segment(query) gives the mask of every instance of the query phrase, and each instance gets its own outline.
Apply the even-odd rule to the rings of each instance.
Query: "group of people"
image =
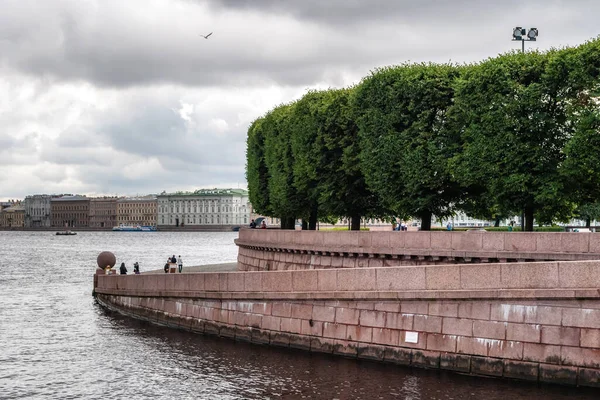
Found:
[[[177,266],[178,272],[182,274],[183,264],[182,259],[180,254],[177,258],[174,254],[172,257],[168,257],[167,261],[164,267],[164,272],[167,273],[172,272],[170,273],[175,273],[176,269],[176,265]]]
[[[250,224],[249,227],[253,229],[257,228],[257,224],[254,219],[252,219]],[[260,225],[260,229],[265,229],[267,228],[265,220],[263,219]]]
[[[127,274],[128,271],[126,267],[124,262],[122,262],[119,269],[121,275],[123,275]],[[140,274],[139,263],[137,262],[136,261],[133,265],[134,270],[134,274]]]
[[[398,222],[394,228],[395,231],[407,231],[408,229],[408,228],[405,222]]]

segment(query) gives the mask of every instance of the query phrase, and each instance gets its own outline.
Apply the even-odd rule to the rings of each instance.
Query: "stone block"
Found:
[[[527,342],[540,343],[541,339],[541,325],[526,324],[522,324],[508,323],[506,329],[506,340],[520,341]]]
[[[313,310],[312,319],[316,321],[331,322],[335,322],[335,315],[336,311],[335,307],[314,305]]]
[[[293,271],[292,274],[292,289],[295,291],[318,291],[318,271]]]
[[[382,328],[373,328],[372,335],[372,339],[373,343],[377,344],[393,346],[399,346],[399,331],[390,329]]]
[[[271,315],[272,311],[272,303],[262,302],[253,302],[255,303],[251,303],[251,312],[256,314],[267,315]]]
[[[317,271],[317,291],[335,291],[337,287],[337,270],[321,270]]]
[[[541,343],[559,345],[575,346],[579,346],[580,338],[580,328],[571,328],[556,326],[542,326],[541,331]]]
[[[302,320],[301,325],[301,334],[304,335],[316,336],[321,337],[323,334],[323,322],[311,320]]]
[[[364,342],[370,343],[372,341],[373,333],[373,328],[366,327],[353,325],[347,326],[346,335],[347,340],[353,341]]]
[[[333,353],[334,341],[334,339],[324,338],[311,338],[310,344],[311,346],[311,351],[316,352],[329,353]]]
[[[302,330],[301,326],[302,320],[294,318],[281,318],[281,322],[280,329],[283,332],[287,332],[296,334],[300,334]]]
[[[580,233],[575,235],[571,233],[560,233],[561,239],[561,245],[560,252],[589,253],[589,249],[590,237],[594,234],[588,233]]]
[[[360,313],[360,325],[362,326],[383,328],[386,327],[386,313],[381,311],[361,310]]]
[[[244,281],[244,291],[249,292],[262,292],[262,272],[245,272]]]
[[[568,327],[574,327],[589,328],[600,329],[600,310],[596,309],[568,308],[564,308],[562,315],[562,325]]]
[[[504,250],[514,252],[536,252],[537,241],[536,237],[537,233],[529,232],[514,232],[510,234],[505,234],[504,239],[505,245]]]
[[[482,338],[497,339],[504,340],[506,337],[506,328],[504,323],[500,322],[475,320],[473,323],[473,336],[478,338]]]
[[[560,285],[556,287],[567,288],[596,288],[600,287],[600,261],[564,261],[558,263],[560,272]]]
[[[503,372],[503,360],[493,358],[485,357],[477,357],[473,356],[471,359],[471,373],[473,374],[495,376],[502,376]]]
[[[345,340],[335,340],[333,347],[333,353],[339,355],[352,358],[356,358],[358,353],[358,344],[359,343]]]
[[[458,317],[458,303],[438,302],[429,302],[428,315],[436,316],[453,317]]]
[[[448,232],[430,231],[431,249],[438,250],[452,250],[452,234]]]
[[[336,308],[335,315],[335,322],[341,324],[352,325],[356,325],[359,323],[360,311],[354,308],[339,307],[341,308]]]
[[[435,333],[442,333],[442,317],[423,315],[415,315],[413,319],[413,328],[415,331]]]
[[[227,291],[233,291],[240,292],[244,291],[245,286],[244,283],[245,273],[241,272],[232,272],[227,274]]]
[[[452,239],[452,250],[478,251],[482,250],[483,246],[483,236],[487,236],[487,232],[450,232]]]
[[[406,235],[401,232],[397,233],[392,232],[389,237],[389,246],[392,252],[396,254],[398,254],[402,253],[404,248],[405,248],[405,241]]]
[[[539,362],[551,364],[560,364],[562,361],[560,351],[560,346],[557,346],[544,344],[524,343],[523,356],[523,360],[528,361]]]
[[[275,272],[262,273],[262,281],[261,283],[263,292],[292,292],[292,272],[286,271],[273,271]]]
[[[555,288],[559,287],[558,263],[535,263],[501,264],[501,284],[503,288]]]
[[[428,312],[429,303],[425,301],[403,301],[401,304],[401,312],[404,314],[421,314],[425,315],[429,313]]]
[[[579,368],[578,385],[581,386],[596,387],[600,387],[600,370],[596,369]]]
[[[359,291],[372,290],[376,289],[376,270],[374,269],[360,268],[362,269],[337,270],[337,291]]]
[[[455,318],[443,318],[442,325],[442,334],[465,336],[469,337],[473,335],[473,322],[471,319]]]
[[[413,330],[413,320],[414,316],[411,314],[405,314],[388,312],[386,318],[386,323],[385,327],[390,329],[405,330],[409,330],[409,331]]]
[[[311,344],[311,337],[302,335],[291,335],[290,337],[289,346],[290,348],[294,348],[302,350],[310,350]]]
[[[405,235],[405,248],[410,249],[427,249],[431,248],[431,232],[427,231],[422,231],[420,232],[412,232],[396,233],[399,234]]]
[[[505,239],[505,233],[501,232],[488,232],[482,235],[482,250],[487,251],[495,252],[504,250],[505,244],[504,237]]]
[[[544,325],[561,325],[562,314],[562,310],[558,307],[546,306],[526,306],[524,309],[524,323],[532,323]]]
[[[496,340],[490,340],[488,344],[488,356],[493,357],[506,359],[521,360],[523,357],[523,352],[524,344],[521,342],[512,341]]]
[[[453,335],[429,334],[427,337],[426,346],[427,350],[430,350],[455,353],[456,351],[457,337]]]
[[[265,330],[255,329],[253,329],[251,335],[251,341],[254,343],[265,344],[269,344],[270,342],[270,332]]]
[[[220,291],[220,285],[219,281],[220,277],[220,274],[216,273],[205,273],[204,276],[204,290],[207,291]]]
[[[521,361],[508,360],[504,360],[504,377],[525,380],[537,381],[539,373],[538,369],[538,363],[525,362]]]
[[[555,252],[560,251],[561,245],[561,234],[553,232],[540,232],[536,234],[536,251],[543,253],[551,253]]]
[[[297,318],[306,320],[310,320],[312,317],[312,311],[313,307],[312,304],[300,304],[292,303],[291,306],[291,317],[293,318]]]
[[[412,350],[408,349],[393,347],[387,347],[386,345],[384,353],[384,361],[387,362],[400,365],[410,365],[412,360]]]
[[[398,302],[378,302],[374,304],[374,308],[373,309],[377,311],[384,311],[392,313],[396,313],[400,312],[400,303]]]
[[[325,322],[323,325],[323,337],[327,338],[338,339],[345,339],[347,334],[346,330],[348,326],[341,324],[332,323]]]
[[[467,302],[460,302],[458,309],[458,317],[461,318],[475,319],[490,320],[490,314],[491,304],[487,302],[477,301],[471,301]]]
[[[539,380],[542,382],[571,385],[577,385],[577,368],[575,367],[561,366],[545,364],[539,364]]]
[[[270,345],[274,346],[283,347],[289,347],[291,335],[286,333],[276,332],[271,332],[270,337]]]
[[[441,353],[440,360],[440,369],[445,369],[465,373],[470,373],[470,366],[471,356],[458,354],[445,353]]]
[[[580,342],[581,347],[600,348],[600,329],[581,329]]]
[[[570,365],[574,366],[583,367],[600,368],[600,349],[584,348],[577,347],[561,346],[561,353],[562,363],[565,365]]]
[[[359,343],[358,348],[357,354],[358,358],[371,360],[378,361],[383,361],[386,348],[385,346],[376,345]]]
[[[487,356],[488,354],[488,344],[491,340],[475,338],[467,337],[462,337],[458,336],[457,339],[457,352],[460,353],[472,355]]]
[[[377,269],[377,281],[376,290],[409,290],[426,289],[426,280],[425,267],[392,267],[386,268]]]
[[[426,286],[428,290],[455,290],[460,289],[460,266],[456,265],[449,265],[447,266],[441,266],[429,267],[425,269],[426,277]]]
[[[501,288],[501,266],[493,264],[486,265],[480,264],[478,265],[461,265],[461,289],[469,290],[470,289],[488,289]]]
[[[261,322],[262,323],[261,328],[266,330],[275,331],[280,331],[281,323],[281,319],[280,317],[270,316],[263,316]]]
[[[440,352],[435,351],[419,350],[413,350],[412,357],[412,365],[421,367],[430,368],[440,368]]]

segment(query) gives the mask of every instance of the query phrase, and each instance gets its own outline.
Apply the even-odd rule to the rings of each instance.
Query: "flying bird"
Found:
[[[209,39],[207,38],[209,37],[214,33],[212,32],[206,35],[203,35],[201,34],[199,35],[205,39]]]

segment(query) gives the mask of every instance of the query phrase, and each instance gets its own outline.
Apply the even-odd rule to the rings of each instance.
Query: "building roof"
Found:
[[[164,192],[159,195],[159,197],[168,196],[232,196],[236,195],[241,196],[248,195],[248,191],[244,189],[219,189],[216,188],[212,189],[199,189],[193,192],[183,192],[183,191],[172,193],[168,193]]]
[[[75,195],[71,195],[73,196],[65,196],[54,198],[51,199],[52,202],[59,201],[88,201],[91,199],[85,196]]]

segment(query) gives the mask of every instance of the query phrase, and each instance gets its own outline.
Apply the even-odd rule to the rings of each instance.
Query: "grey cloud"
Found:
[[[34,8],[39,2],[12,0],[5,5],[0,20],[0,65],[38,76],[49,76],[55,79],[72,81],[85,80],[99,86],[116,87],[172,83],[190,86],[263,86],[271,84],[307,86],[325,80],[336,72],[360,75],[375,67],[408,60],[419,61],[477,60],[511,48],[510,31],[515,24],[537,24],[545,41],[540,46],[573,44],[596,35],[595,16],[600,14],[600,3],[589,0],[547,2],[538,0],[524,2],[509,0],[501,2],[467,0],[459,1],[342,1],[278,1],[274,0],[254,1],[175,1],[171,3],[121,2],[110,0],[94,3],[45,1],[39,14],[32,15],[24,4]],[[201,39],[198,33],[215,32],[209,40]],[[26,31],[23,26],[36,27]],[[565,34],[565,22],[569,28]]]

